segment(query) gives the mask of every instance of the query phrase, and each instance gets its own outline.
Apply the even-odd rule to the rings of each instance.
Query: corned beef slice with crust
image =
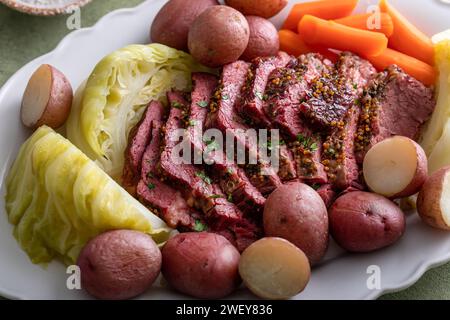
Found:
[[[158,171],[157,168],[160,158],[161,136],[162,121],[152,121],[152,129],[151,142],[147,147],[142,160],[142,166],[141,179],[137,188],[137,193],[140,201],[158,213],[161,218],[172,228],[180,228],[183,230],[193,230],[195,226],[195,221],[201,221],[202,214],[192,208],[190,208],[180,192],[167,184],[159,180],[157,176]]]
[[[312,126],[316,126],[321,129],[331,131],[340,123],[344,120],[348,111],[359,97],[367,84],[376,74],[376,70],[368,61],[364,60],[357,56],[350,53],[342,53],[334,71],[330,73],[325,73],[320,77],[313,81],[313,84],[300,108],[304,116],[310,122]]]
[[[252,63],[247,73],[245,83],[241,90],[242,95],[237,104],[236,105],[238,113],[244,115],[253,124],[264,127],[270,127],[271,121],[266,116],[264,109],[265,92],[269,76],[275,69],[284,67],[293,58],[282,51],[277,56],[256,58]]]
[[[150,141],[152,129],[152,121],[161,121],[161,120],[165,111],[164,107],[159,101],[151,101],[147,107],[141,120],[131,131],[129,135],[129,141],[128,146],[125,152],[125,161],[122,179],[122,186],[129,192],[134,195],[136,191],[136,187],[140,179],[142,158],[146,148]]]
[[[248,139],[243,139],[242,135],[237,134],[237,131],[246,132],[250,127],[243,123],[242,119],[237,113],[234,108],[240,97],[241,88],[244,84],[250,66],[246,63],[238,60],[237,62],[224,66],[220,83],[211,103],[211,112],[207,122],[207,127],[212,127],[221,130],[224,134],[231,133],[234,137],[238,146],[245,148],[247,152],[251,152],[254,148],[249,145]],[[246,166],[245,170],[252,184],[264,195],[271,193],[276,188],[282,184],[281,180],[268,164],[260,163],[257,165],[252,165]],[[256,154],[250,157],[258,158]]]
[[[193,165],[189,164],[174,164],[172,156],[173,150],[178,142],[174,137],[175,131],[183,127],[184,118],[188,112],[188,105],[182,94],[178,92],[169,92],[168,97],[170,105],[178,107],[172,107],[165,128],[165,144],[164,149],[161,155],[161,169],[166,177],[175,184],[184,194],[188,199],[187,201],[203,211],[209,226],[214,230],[221,230],[225,229],[234,230],[237,226],[251,230],[247,233],[252,235],[251,239],[238,239],[242,236],[247,236],[242,233],[234,233],[236,243],[250,243],[257,239],[257,227],[244,218],[241,211],[232,203],[228,201],[225,195],[218,184],[214,183],[204,170]]]

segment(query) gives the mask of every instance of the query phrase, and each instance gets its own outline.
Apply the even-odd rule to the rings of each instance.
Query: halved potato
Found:
[[[407,137],[397,136],[385,140],[377,144],[371,148],[365,157],[363,166],[364,178],[369,188],[374,192],[392,199],[403,198],[413,195],[419,191],[426,180],[428,172],[427,158],[423,149],[415,142]]]
[[[298,248],[287,240],[273,237],[274,238],[264,238],[251,245],[242,253],[239,265],[239,272],[246,286],[257,296],[266,299],[271,299],[275,300],[286,299],[296,295],[304,290],[310,279],[310,267],[308,259],[304,253]]]
[[[72,87],[64,74],[51,65],[45,64],[39,67],[33,74],[30,79],[24,93],[22,102],[21,115],[21,119],[24,125],[30,128],[35,129],[43,125],[56,129],[62,126],[65,122],[69,115],[73,97]]]
[[[417,202],[417,209],[420,216],[424,222],[433,227],[444,230],[450,230],[450,167],[445,167],[432,174],[427,180],[419,194]]]

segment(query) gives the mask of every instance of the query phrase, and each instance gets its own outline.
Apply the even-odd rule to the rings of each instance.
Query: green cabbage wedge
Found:
[[[126,229],[141,231],[152,236],[157,243],[162,243],[168,239],[171,229],[161,220],[131,196],[93,162],[71,143],[48,127],[43,127],[38,129],[23,145],[11,169],[6,181],[6,209],[9,220],[14,226],[14,235],[33,263],[47,263],[56,257],[68,264],[74,264],[81,249],[90,239],[107,230]]]
[[[176,50],[160,44],[149,45],[131,45],[112,53],[99,62],[88,79],[82,97],[78,97],[73,105],[71,114],[67,123],[67,137],[81,150],[94,161],[107,173],[115,179],[119,179],[122,173],[124,161],[124,154],[128,141],[128,136],[132,128],[139,122],[146,107],[151,100],[158,100],[165,102],[165,93],[171,89],[184,90],[191,90],[191,72],[208,70],[196,63],[190,55],[184,52]]]

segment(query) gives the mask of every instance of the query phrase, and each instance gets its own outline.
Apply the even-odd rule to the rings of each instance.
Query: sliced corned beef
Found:
[[[396,66],[391,66],[384,72],[380,73],[376,79],[372,81],[361,101],[362,105],[362,110],[358,125],[355,146],[356,144],[356,156],[358,163],[362,163],[366,152],[375,144],[385,139],[395,135],[405,136],[413,139],[417,139],[421,127],[430,117],[435,107],[435,102],[433,90],[426,87],[420,82],[408,75]]]
[[[194,135],[195,126],[201,125],[204,126],[206,122],[209,110],[209,105],[212,97],[217,86],[217,80],[214,76],[206,74],[194,74],[193,79],[194,87],[191,95],[190,120],[195,121],[194,126],[187,128],[196,153],[202,155],[204,152],[212,166],[214,172],[224,193],[226,194],[226,198],[235,204],[243,213],[252,214],[262,212],[265,200],[261,193],[253,186],[246,176],[244,170],[240,168],[232,161],[228,161],[223,150],[209,150],[210,145],[206,145],[202,138],[198,133],[202,130],[197,127],[197,135]]]
[[[292,150],[296,166],[297,176],[298,179],[307,183],[314,184],[326,184],[328,180],[327,174],[323,165],[321,162],[322,144],[322,140],[320,136],[313,133],[305,128],[305,132],[297,135],[297,140],[288,144],[290,150]]]
[[[243,115],[251,124],[265,127],[269,127],[271,122],[266,116],[264,109],[265,92],[269,76],[275,69],[284,67],[293,58],[284,52],[280,52],[277,56],[255,58],[247,74],[245,84],[241,90],[242,95],[236,106],[238,113]]]
[[[152,121],[160,121],[162,118],[165,110],[163,105],[157,101],[151,101],[149,104],[141,120],[131,131],[129,135],[129,141],[128,146],[125,152],[125,162],[123,171],[122,182],[123,187],[129,192],[134,195],[136,191],[136,187],[140,179],[141,165],[143,156],[146,148],[150,141],[152,125]]]
[[[190,208],[180,192],[157,178],[157,166],[160,159],[161,133],[162,122],[158,121],[152,121],[151,142],[147,147],[143,156],[142,161],[141,179],[137,187],[137,193],[140,201],[153,210],[172,228],[180,228],[186,230],[193,230],[196,221],[201,221],[201,215],[195,209]]]
[[[323,130],[331,130],[342,123],[348,111],[359,97],[367,84],[376,74],[375,68],[367,61],[357,56],[350,53],[342,53],[336,67],[335,71],[328,74],[324,74],[319,78],[314,81],[312,86],[300,108],[305,117],[311,122],[312,126],[317,127]]]
[[[360,111],[359,106],[355,105],[349,109],[346,116],[341,123],[334,129],[329,137],[324,142],[323,147],[322,162],[327,172],[330,183],[338,190],[345,190],[351,187],[357,187],[361,185],[359,181],[359,168],[355,158],[354,145],[354,139],[357,127]]]
[[[337,193],[333,188],[331,184],[326,184],[321,186],[316,190],[324,202],[327,208],[330,208],[331,206],[337,198]]]
[[[281,145],[279,149],[279,168],[278,175],[283,182],[285,182],[293,180],[297,178],[297,173],[296,166],[293,153],[292,152],[286,145]]]
[[[227,133],[233,136],[237,144],[246,149],[247,152],[252,152],[253,146],[249,145],[249,141],[237,133],[240,131],[245,133],[250,127],[244,124],[242,120],[233,108],[240,98],[241,87],[243,86],[249,69],[249,65],[241,60],[237,62],[224,66],[219,86],[214,95],[211,105],[211,112],[207,121],[207,127],[217,128],[226,135]],[[260,193],[267,195],[269,191],[273,190],[282,184],[281,180],[269,166],[263,163],[256,166],[252,166],[246,171],[252,184],[257,188]],[[264,177],[255,179],[255,173],[265,172]],[[251,157],[258,158],[254,153]]]
[[[161,155],[161,160],[160,165],[164,175],[177,186],[187,199],[188,204],[190,203],[203,211],[207,220],[209,226],[214,230],[221,230],[234,227],[238,224],[252,224],[243,217],[242,213],[233,203],[229,202],[226,196],[222,191],[219,185],[213,182],[204,170],[193,165],[189,164],[174,164],[172,154],[174,148],[178,143],[174,136],[177,130],[183,128],[184,118],[189,109],[188,104],[181,93],[177,92],[172,92],[168,93],[168,101],[172,107],[165,128],[164,149]],[[258,235],[254,235],[255,241]],[[235,234],[236,238],[240,235]]]
[[[265,109],[266,113],[275,126],[282,130],[284,134],[292,139],[296,139],[298,134],[305,134],[305,128],[307,125],[299,116],[299,108],[301,103],[305,98],[312,82],[323,74],[327,74],[333,66],[330,61],[317,54],[307,54],[291,61],[286,67],[277,69],[270,74],[268,85],[266,90],[267,100],[265,104]]]

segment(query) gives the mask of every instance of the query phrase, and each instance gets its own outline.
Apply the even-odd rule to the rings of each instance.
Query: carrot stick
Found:
[[[307,15],[299,22],[298,31],[308,45],[317,45],[344,51],[350,51],[362,55],[372,56],[381,54],[387,47],[389,41],[384,34],[375,32],[362,30],[342,25],[332,21],[328,21]]]
[[[423,83],[427,86],[434,85],[436,81],[437,73],[434,67],[422,61],[415,58],[394,50],[387,48],[381,55],[375,56],[370,56],[366,57],[380,72],[389,66],[395,64],[401,68],[410,75]]]
[[[428,37],[409,21],[385,0],[381,0],[379,4],[381,11],[389,14],[393,20],[394,26],[394,32],[389,41],[389,47],[396,50],[418,59],[430,65],[434,65],[434,48],[431,39]]]
[[[294,5],[290,13],[283,26],[283,29],[288,29],[293,31],[297,31],[297,27],[299,22],[303,17],[305,15],[309,14],[327,20],[341,18],[350,15],[357,5],[359,0],[321,0],[323,1],[318,1],[301,3]]]
[[[370,13],[368,14],[358,14],[335,20],[334,21],[340,24],[364,30],[372,31],[376,32],[380,32],[384,34],[389,38],[394,33],[394,27],[392,18],[386,13],[381,13],[379,17],[375,14]]]
[[[297,57],[303,54],[312,53],[320,53],[326,58],[335,63],[338,59],[338,55],[324,47],[315,46],[307,45],[301,37],[296,33],[290,30],[283,30],[283,29],[279,31],[280,46],[280,50],[284,51],[288,53]]]

